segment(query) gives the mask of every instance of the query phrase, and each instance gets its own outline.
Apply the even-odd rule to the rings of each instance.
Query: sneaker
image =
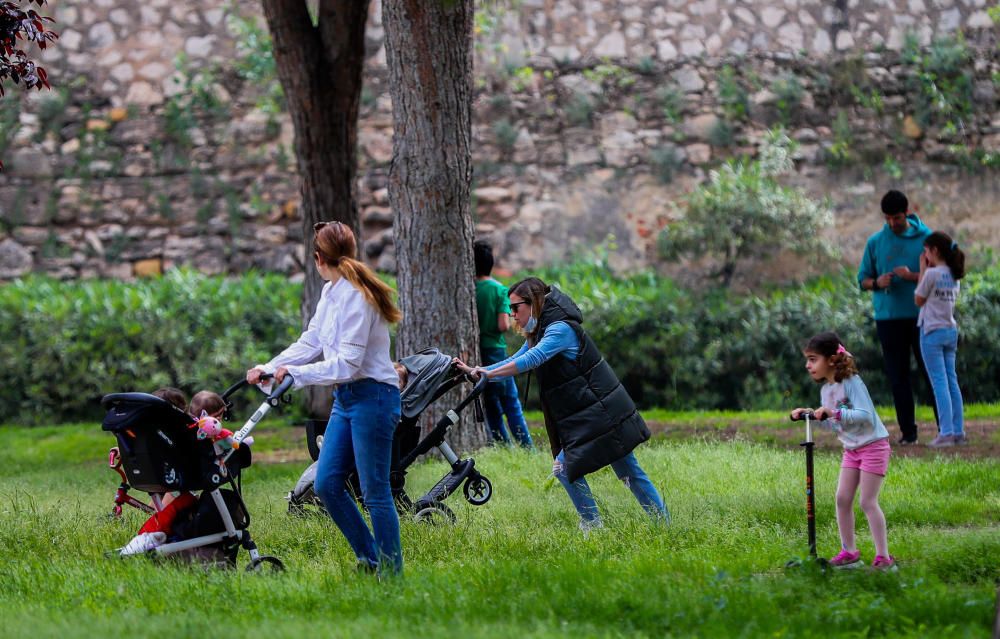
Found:
[[[829,564],[835,568],[840,569],[851,569],[861,567],[863,563],[860,558],[860,551],[855,551],[853,552],[842,549],[836,556],[829,560]]]
[[[954,440],[954,445],[958,446],[961,445],[966,445],[969,443],[966,436],[964,433],[956,435],[953,436]]]
[[[934,448],[951,447],[955,445],[955,436],[949,435],[939,435],[935,439],[928,443],[928,447]]]
[[[585,537],[593,530],[603,529],[603,521],[599,518],[589,520],[585,519],[581,519],[579,523],[579,528],[584,534]]]
[[[917,445],[918,441],[916,436],[911,437],[902,436],[898,441],[899,446],[904,446]]]
[[[164,544],[167,537],[166,533],[162,532],[153,532],[149,533],[140,533],[135,537],[124,547],[120,551],[120,556],[126,556],[144,553]]]
[[[883,571],[897,571],[897,566],[895,560],[891,555],[888,557],[877,555],[874,559],[872,565],[872,569]]]

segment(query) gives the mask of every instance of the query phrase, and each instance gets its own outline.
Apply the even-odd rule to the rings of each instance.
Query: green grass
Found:
[[[354,573],[350,548],[325,518],[288,518],[283,499],[305,464],[258,463],[246,471],[244,489],[253,520],[251,530],[263,552],[280,556],[289,568],[284,575],[268,576],[103,557],[104,551],[126,543],[143,520],[136,510],[119,522],[105,519],[117,483],[103,461],[112,439],[93,424],[38,428],[0,427],[0,603],[5,637],[145,636],[162,637],[246,636],[251,637],[351,636],[490,637],[849,636],[988,637],[1000,573],[1000,461],[941,457],[893,459],[881,502],[889,523],[891,548],[902,566],[897,573],[824,574],[810,569],[785,572],[784,561],[804,553],[803,457],[797,446],[775,447],[743,441],[726,442],[654,440],[637,451],[641,462],[662,491],[674,518],[669,528],[647,522],[624,487],[606,469],[590,477],[607,526],[584,538],[565,493],[546,479],[551,469],[548,455],[493,448],[476,454],[477,464],[494,482],[495,500],[477,509],[455,495],[448,501],[459,517],[455,526],[432,527],[403,521],[405,577],[384,584]],[[824,450],[816,459],[818,539],[821,553],[831,555],[839,547],[832,505],[839,457]],[[263,425],[259,431],[260,452],[296,445],[288,428]],[[420,463],[407,478],[414,493],[427,488],[444,472],[442,462]],[[858,540],[869,562],[873,550],[864,519],[859,512]]]
[[[748,411],[728,410],[694,410],[684,411],[661,409],[646,409],[641,411],[647,421],[701,427],[725,427],[735,423],[744,426],[758,427],[771,426],[777,428],[787,428],[789,409]],[[967,421],[983,420],[1000,421],[1000,403],[975,403],[964,406],[964,416]],[[918,422],[933,423],[934,419],[933,409],[928,406],[917,406],[915,415]],[[895,424],[895,412],[892,406],[877,407],[877,412],[886,424]],[[526,418],[532,423],[542,423],[542,411],[525,411]]]

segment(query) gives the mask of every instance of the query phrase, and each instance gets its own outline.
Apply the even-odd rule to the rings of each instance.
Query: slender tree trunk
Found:
[[[404,319],[397,334],[397,353],[404,356],[432,346],[470,362],[478,361],[478,325],[475,305],[472,248],[474,231],[470,211],[471,158],[472,30],[474,7],[473,0],[383,0],[383,19],[394,123],[394,146],[388,186],[389,199],[395,215],[394,238],[397,255],[397,282]],[[449,438],[452,445],[467,450],[485,444],[485,429],[472,421],[470,409]],[[435,415],[457,402],[457,392],[437,401]]]
[[[362,83],[365,29],[369,0],[321,0],[318,9],[318,24],[314,26],[305,0],[261,0],[272,37],[276,65],[295,132],[295,151],[301,186],[305,281],[301,311],[304,328],[313,315],[323,284],[311,260],[314,222],[335,220],[348,224],[354,229],[361,250],[360,224],[354,186],[357,164],[357,124]],[[316,417],[328,417],[331,404],[330,388],[312,387],[306,394],[309,412]]]

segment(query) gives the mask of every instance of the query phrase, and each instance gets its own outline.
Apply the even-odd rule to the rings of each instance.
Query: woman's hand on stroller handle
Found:
[[[488,376],[486,369],[479,367],[470,367],[457,357],[454,357],[452,361],[456,367],[474,381],[476,381],[482,376]]]

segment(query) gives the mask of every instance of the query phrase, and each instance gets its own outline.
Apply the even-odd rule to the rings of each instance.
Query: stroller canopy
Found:
[[[452,358],[442,353],[435,347],[401,359],[400,363],[409,371],[409,380],[401,395],[401,412],[403,417],[413,418],[419,415],[434,398],[435,393],[443,382],[449,375],[452,369]]]

